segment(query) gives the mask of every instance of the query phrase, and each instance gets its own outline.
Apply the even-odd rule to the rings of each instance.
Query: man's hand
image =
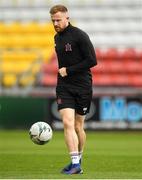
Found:
[[[61,77],[63,77],[67,76],[66,67],[63,67],[59,69],[59,73]]]

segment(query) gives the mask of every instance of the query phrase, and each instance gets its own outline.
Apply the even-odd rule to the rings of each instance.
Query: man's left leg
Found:
[[[81,115],[76,113],[75,116],[75,130],[77,134],[78,138],[78,143],[79,141],[78,146],[78,148],[80,161],[81,163],[82,153],[83,155],[83,150],[85,145],[86,139],[86,134],[84,130],[84,125],[85,115]]]

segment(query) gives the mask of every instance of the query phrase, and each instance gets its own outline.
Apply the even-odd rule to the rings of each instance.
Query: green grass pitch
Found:
[[[95,131],[91,132],[87,132],[87,142],[85,147],[82,166],[85,174],[79,175],[64,175],[60,173],[61,168],[69,162],[70,160],[64,141],[63,132],[54,132],[53,139],[47,144],[42,146],[33,144],[30,139],[27,131],[8,131],[0,130],[0,179],[11,179],[9,178],[18,179],[138,179],[142,178],[142,132],[97,132]]]

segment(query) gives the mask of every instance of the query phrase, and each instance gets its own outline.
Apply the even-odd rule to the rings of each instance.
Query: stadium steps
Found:
[[[14,22],[8,23],[4,22],[0,22],[0,51],[8,49],[13,50],[19,50],[24,49],[28,50],[28,49],[36,51],[45,59],[51,58],[49,57],[52,56],[52,55],[54,47],[54,39],[53,37],[55,32],[51,23],[47,23],[32,22],[26,23]]]
[[[6,23],[0,22],[0,33],[3,34],[11,34],[16,33],[14,34],[21,32],[19,33],[27,34],[31,33],[46,34],[52,34],[54,31],[53,27],[51,23],[39,23],[32,21],[34,22],[21,23],[23,22],[16,22],[14,21],[10,23]]]
[[[37,78],[40,72],[41,64],[44,62],[48,62],[52,56],[54,52],[54,43],[53,39],[54,33],[53,27],[51,23],[43,23],[33,22],[25,23],[15,22],[7,23],[1,22],[0,25],[0,67],[1,75],[0,84],[4,85],[2,86],[4,87],[23,86],[30,86],[36,84]]]
[[[92,68],[91,69],[93,77],[93,85],[106,87],[107,86],[129,86],[129,87],[133,86],[142,87],[142,69],[141,71],[142,63],[142,52],[135,49],[131,49],[127,48],[129,49],[119,49],[121,50],[115,49],[96,49],[97,58],[98,60],[98,64],[96,67]],[[57,80],[56,78],[58,70],[56,57],[49,64],[45,63],[43,65],[41,69],[42,73],[40,84],[43,86],[52,86],[56,85]]]
[[[100,47],[98,48],[107,47],[113,48],[112,47],[118,48],[121,47],[138,47],[138,48],[142,46],[141,33],[142,28],[141,23],[142,14],[141,12],[142,0],[106,0],[74,0],[72,1],[64,1],[65,5],[67,5],[69,9],[71,20],[73,22],[80,28],[87,32],[89,34],[92,41],[95,47]],[[23,22],[22,29],[21,32],[26,33],[30,29],[31,33],[36,28],[38,32],[44,33],[54,27],[49,28],[44,23],[50,21],[49,8],[55,4],[51,1],[41,0],[34,0],[30,1],[26,0],[18,0],[16,1],[10,0],[8,1],[0,1],[0,21],[4,21],[8,24],[5,28],[0,25],[2,31],[9,33],[10,29],[8,30],[9,22],[17,21]],[[15,32],[22,28],[17,22],[12,27]],[[42,23],[39,27],[35,21]],[[30,24],[28,24],[29,21],[34,21]],[[61,3],[57,0],[56,3]]]
[[[24,86],[34,85],[36,82],[36,78],[38,73],[39,73],[41,65],[41,61],[37,62],[30,63],[26,61],[22,61],[17,63],[18,62],[14,61],[11,62],[1,63],[0,70],[2,75],[1,76],[1,84],[5,87],[21,86],[25,87]]]
[[[120,86],[125,87],[142,87],[142,74],[130,74],[132,75],[116,73],[114,74],[109,73],[107,74],[99,74],[93,75],[93,85],[101,86],[105,87],[107,86],[111,86],[116,87],[114,86],[122,87]]]
[[[57,58],[55,53],[54,53],[50,62],[48,63],[46,62],[42,64],[41,69],[41,76],[39,81],[39,85],[42,86],[48,87],[49,86],[55,86],[57,83],[57,75],[58,71]]]
[[[103,86],[133,86],[142,87],[142,69],[141,71],[142,63],[142,51],[139,49],[128,48],[126,49],[104,49],[97,49],[96,52],[97,57],[98,61],[98,66],[94,68],[90,69],[92,70],[93,78],[93,83],[94,85]]]
[[[12,87],[16,85],[17,79],[16,75],[13,73],[6,73],[8,74],[4,74],[1,79],[1,84],[5,87]]]
[[[47,35],[31,34],[11,34],[9,35],[0,35],[0,48],[35,48],[46,47],[48,48],[53,47],[53,39],[51,35]]]
[[[20,61],[20,62],[22,61],[31,62],[35,61],[38,57],[38,54],[36,52],[32,51],[7,51],[5,50],[1,52],[0,58],[5,62],[12,62],[12,61],[16,62]]]
[[[71,21],[77,20],[76,25],[88,33],[91,40],[96,48],[98,62],[98,66],[92,69],[93,75],[93,81],[94,85],[103,86],[141,86],[141,72],[140,68],[142,64],[142,52],[141,48],[142,46],[141,29],[142,31],[141,21],[142,15],[141,10],[142,0],[99,0],[73,0],[71,1],[65,1],[65,3],[69,8]],[[43,64],[41,72],[41,80],[39,84],[48,86],[49,85],[56,85],[56,76],[55,76],[57,69],[55,62],[48,64],[49,59],[52,59],[54,44],[52,39],[54,34],[52,25],[49,23],[50,17],[48,12],[50,7],[54,4],[50,1],[42,0],[20,0],[16,1],[10,0],[8,1],[0,1],[0,21],[4,21],[0,23],[0,48],[3,49],[33,49],[39,53],[40,51],[40,57],[43,57]],[[10,57],[4,57],[8,63],[11,62]],[[28,57],[29,61],[33,62],[32,58]],[[18,57],[15,56],[15,61],[18,61]],[[56,4],[60,2],[60,0],[56,0]],[[25,59],[20,58],[24,61]]]

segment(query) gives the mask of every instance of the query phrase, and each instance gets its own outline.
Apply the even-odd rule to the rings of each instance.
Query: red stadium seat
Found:
[[[108,49],[106,52],[105,59],[112,61],[116,60],[118,57],[118,50],[113,48],[112,49]]]
[[[103,60],[103,58],[102,54],[101,49],[97,48],[95,50],[97,59],[98,61]]]
[[[138,51],[137,52],[137,59],[142,62],[142,50]]]
[[[95,67],[91,69],[92,73],[95,73],[93,74],[98,73],[133,73],[133,72],[137,73],[140,72],[138,73],[142,72],[142,63],[139,62],[141,61],[136,61],[130,60],[132,61],[103,61],[99,62],[99,64]]]
[[[138,61],[130,60],[132,61],[125,61],[123,65],[126,72],[131,73],[142,73],[142,62]]]
[[[142,74],[135,74],[129,78],[132,78],[130,80],[133,86],[138,86],[136,87],[142,86]]]
[[[135,49],[131,48],[127,49],[121,50],[119,52],[119,57],[118,55],[119,59],[124,60],[137,60],[137,54]]]
[[[41,69],[43,73],[48,73],[57,74],[58,70],[57,66],[57,62],[53,61],[55,62],[49,63],[45,63],[42,65],[42,69]]]
[[[93,83],[94,85],[103,86],[142,86],[142,75],[140,74],[135,74],[137,75],[133,74],[128,75],[126,74],[112,74],[114,75],[108,74],[97,74],[93,76]]]
[[[106,50],[96,49],[97,58],[99,58],[98,63],[98,65],[92,68],[91,69],[93,77],[93,85],[104,86],[142,86],[142,71],[141,69],[142,65],[142,61],[136,61],[136,57],[135,59],[133,58],[137,56],[134,49],[130,49],[121,51],[120,55],[118,49],[112,49]],[[45,86],[55,86],[57,81],[56,78],[58,70],[57,60],[56,56],[51,62],[43,64],[41,69],[42,71],[43,77],[41,80],[41,84]],[[140,55],[140,50],[139,52],[139,57]]]
[[[50,74],[44,74],[44,76],[42,77],[40,82],[42,86],[55,86],[57,83],[57,77],[54,75],[50,75],[52,74],[48,75]]]

